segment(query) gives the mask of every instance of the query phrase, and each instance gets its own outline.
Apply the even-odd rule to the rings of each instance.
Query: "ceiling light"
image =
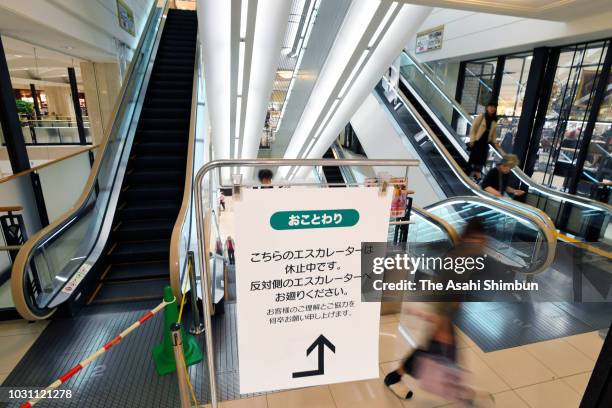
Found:
[[[397,6],[397,2],[393,2],[386,13],[374,34],[371,38],[370,42],[368,44],[368,48],[372,47],[376,42],[387,24],[391,16],[395,10]]]
[[[68,45],[61,47],[67,50],[73,50],[74,48],[73,46]]]
[[[291,79],[293,75],[293,71],[287,70],[279,70],[278,72],[277,70],[277,75],[281,78],[286,80]]]
[[[241,5],[240,27],[240,37],[244,39],[245,38],[246,38],[247,25],[248,9],[248,0],[242,0]]]

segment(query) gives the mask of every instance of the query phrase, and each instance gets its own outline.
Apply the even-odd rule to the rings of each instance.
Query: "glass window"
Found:
[[[497,63],[497,59],[485,60],[466,63],[464,85],[460,101],[469,114],[476,115],[484,112],[486,105],[491,99]]]
[[[583,171],[586,181],[580,185],[582,192],[588,192],[591,197],[605,202],[609,202],[611,198],[610,191],[612,184],[612,73],[610,71],[605,95],[599,110],[597,121],[595,124],[591,140],[589,146]]]
[[[541,133],[537,164],[533,176],[536,181],[560,190],[568,190],[570,181],[578,171],[576,164],[578,153],[581,148],[583,136],[592,107],[595,88],[601,74],[603,62],[608,46],[609,41],[582,44],[565,48],[561,50],[549,101],[545,123]],[[580,177],[581,182],[577,192],[581,194],[590,195],[590,187],[581,188],[582,181],[594,180],[593,175],[583,171]],[[604,129],[605,125],[598,128]]]

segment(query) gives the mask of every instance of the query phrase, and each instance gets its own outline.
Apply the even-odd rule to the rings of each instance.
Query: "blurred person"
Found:
[[[226,242],[226,246],[228,254],[228,258],[230,265],[234,265],[235,263],[234,244],[234,242],[231,236],[228,236]]]
[[[481,178],[482,169],[486,163],[488,156],[489,148],[489,144],[497,145],[497,104],[494,102],[489,102],[484,113],[480,115],[474,120],[470,133],[470,139],[468,143],[470,150],[470,154],[468,164],[470,167],[470,176],[476,180]]]
[[[222,211],[224,211],[226,210],[225,201],[225,196],[221,190],[220,192],[219,199],[219,203],[222,209]]]
[[[496,166],[491,169],[484,178],[482,182],[482,189],[498,197],[502,197],[505,192],[512,194],[516,197],[524,195],[525,191],[513,188],[508,185],[511,170],[518,164],[518,159],[516,155],[508,154],[503,156],[502,161]]]
[[[404,375],[409,375],[419,381],[419,387],[426,391],[434,393],[452,401],[462,402],[472,406],[489,405],[494,401],[490,394],[477,391],[463,382],[463,370],[457,367],[457,343],[454,322],[461,307],[461,295],[457,295],[453,302],[438,302],[430,303],[433,310],[426,318],[433,326],[428,343],[422,348],[415,349],[408,357],[404,359],[399,367],[385,376],[384,383],[395,395],[402,399],[410,399],[414,394],[411,388],[403,380]],[[458,244],[445,255],[452,257],[473,257],[482,256],[484,247],[487,239],[484,224],[479,217],[474,217],[468,221]],[[437,272],[436,280],[443,281],[450,279],[456,279],[467,280],[471,274],[465,273],[458,275],[453,270],[448,271],[442,270]]]

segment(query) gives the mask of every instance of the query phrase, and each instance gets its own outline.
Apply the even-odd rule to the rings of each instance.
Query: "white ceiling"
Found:
[[[114,56],[105,51],[92,46],[91,44],[83,42],[76,38],[65,34],[59,31],[38,23],[20,14],[14,13],[9,10],[0,7],[0,33],[3,37],[3,42],[5,37],[23,40],[41,47],[68,55],[83,59],[97,61],[114,61]]]
[[[563,21],[570,21],[574,19],[612,10],[612,1],[608,0],[400,0],[406,3],[434,6],[444,8],[468,10],[495,14],[510,15],[533,18]]]
[[[46,82],[50,84],[58,83],[63,84],[68,83],[67,72],[68,67],[74,67],[77,78],[77,83],[81,81],[79,65],[82,60],[75,58],[71,56],[41,47],[8,37],[3,36],[2,40],[11,77],[14,86],[32,82],[42,85]]]

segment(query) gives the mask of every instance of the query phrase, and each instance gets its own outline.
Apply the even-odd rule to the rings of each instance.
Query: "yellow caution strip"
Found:
[[[608,258],[608,259],[612,259],[612,252],[601,249],[589,244],[571,237],[556,231],[555,233],[558,239],[567,242],[574,244],[579,247],[597,255]]]

